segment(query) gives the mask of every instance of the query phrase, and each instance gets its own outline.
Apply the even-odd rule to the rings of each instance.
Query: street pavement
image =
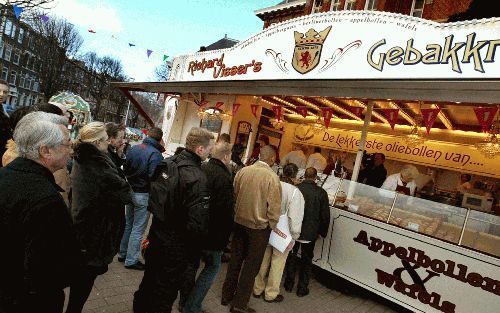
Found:
[[[251,298],[249,306],[256,309],[258,313],[290,313],[294,312],[327,313],[333,312],[374,313],[404,312],[401,308],[391,308],[379,298],[371,297],[365,294],[356,296],[345,294],[339,291],[328,288],[311,278],[310,287],[310,295],[300,298],[293,293],[288,293],[282,289],[285,300],[281,303],[266,303],[261,299]],[[84,313],[105,313],[132,312],[133,293],[137,290],[143,275],[143,271],[128,270],[120,263],[116,260],[110,265],[107,273],[97,278],[90,296],[84,308]],[[220,305],[222,284],[226,273],[227,264],[224,264],[203,304],[203,309],[208,313],[228,313],[230,308]],[[177,313],[177,302],[171,312]],[[67,291],[66,302],[68,297]]]

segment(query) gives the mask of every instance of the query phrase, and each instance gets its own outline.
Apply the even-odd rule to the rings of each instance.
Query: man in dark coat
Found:
[[[169,215],[162,221],[154,215],[148,238],[150,242],[145,255],[146,267],[143,279],[134,297],[134,313],[170,312],[173,304],[182,285],[184,274],[189,263],[198,258],[202,248],[202,243],[208,232],[210,195],[207,186],[207,178],[200,165],[210,154],[214,144],[213,134],[204,129],[193,127],[188,134],[186,140],[186,149],[179,154],[174,156],[169,159],[177,164],[179,177],[178,186],[179,190],[176,207],[168,210]],[[152,198],[157,196],[152,194]]]
[[[374,156],[373,164],[368,167],[364,169],[360,172],[358,181],[367,185],[379,188],[382,186],[387,177],[387,171],[384,165],[385,159],[385,155],[382,153],[375,153]]]
[[[82,259],[79,246],[72,230],[71,217],[60,193],[61,189],[55,182],[52,173],[66,166],[71,153],[68,131],[65,127],[65,118],[59,116],[42,112],[35,112],[27,115],[18,123],[14,137],[20,155],[7,166],[0,169],[0,245],[5,253],[0,259],[0,313],[41,312],[62,312],[64,301],[63,289],[68,286]]]
[[[207,184],[210,195],[210,213],[208,235],[204,241],[202,255],[205,265],[195,282],[195,278],[199,267],[199,259],[195,260],[188,268],[183,287],[181,291],[180,307],[182,312],[189,313],[199,313],[201,310],[202,303],[220,269],[221,263],[221,257],[226,246],[227,246],[233,223],[234,201],[234,194],[232,182],[232,176],[227,166],[231,160],[231,145],[226,142],[218,142],[212,151],[212,158],[201,166],[206,175],[208,180]]]
[[[6,150],[6,145],[8,140],[11,139],[12,131],[10,127],[9,118],[4,112],[3,104],[9,95],[9,85],[5,80],[0,80],[0,160]],[[0,163],[0,167],[2,167],[1,161]]]
[[[149,219],[148,204],[151,179],[152,178],[157,166],[163,159],[162,152],[164,149],[160,144],[163,134],[162,130],[158,128],[153,128],[148,131],[148,136],[141,144],[133,146],[127,154],[124,167],[125,173],[133,191],[133,205],[127,206],[125,215],[126,219],[126,223],[124,233],[121,242],[118,258],[119,262],[124,262],[125,267],[129,269],[144,270],[144,265],[139,261],[140,255],[141,244]]]
[[[308,285],[312,267],[312,261],[314,254],[314,250],[315,242],[319,235],[326,238],[330,221],[329,199],[326,191],[316,184],[317,170],[311,167],[306,169],[303,182],[297,186],[305,199],[304,216],[302,224],[301,234],[287,260],[286,271],[286,276],[284,286],[286,291],[291,292],[295,282],[295,276],[299,260],[297,254],[300,247],[301,250],[299,278],[297,290],[297,296],[302,297],[309,294]]]

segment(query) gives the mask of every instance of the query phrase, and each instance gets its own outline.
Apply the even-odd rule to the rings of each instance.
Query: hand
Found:
[[[116,151],[119,157],[122,157],[123,156],[123,152],[126,145],[125,143],[122,143],[117,149]]]
[[[295,242],[296,241],[292,240],[291,241],[287,247],[286,250],[291,251],[293,249]]]

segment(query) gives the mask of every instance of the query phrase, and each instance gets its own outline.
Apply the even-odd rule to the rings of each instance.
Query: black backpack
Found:
[[[176,161],[176,157],[171,157],[161,161],[156,168],[155,173],[151,181],[148,210],[153,214],[153,216],[163,222],[165,222],[167,217],[172,215],[171,214],[178,203],[179,191],[179,165]]]

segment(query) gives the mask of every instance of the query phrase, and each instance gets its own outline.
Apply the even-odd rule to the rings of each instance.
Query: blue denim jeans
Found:
[[[183,313],[197,313],[201,311],[202,307],[202,303],[208,292],[220,269],[221,265],[221,257],[224,251],[203,251],[203,258],[206,264],[196,280],[195,285],[190,294],[184,306]]]
[[[121,242],[119,256],[125,259],[125,266],[135,265],[139,261],[141,250],[141,243],[143,239],[145,230],[147,226],[150,214],[148,210],[149,193],[133,193],[133,205],[127,205],[125,215],[126,221],[124,233]]]

